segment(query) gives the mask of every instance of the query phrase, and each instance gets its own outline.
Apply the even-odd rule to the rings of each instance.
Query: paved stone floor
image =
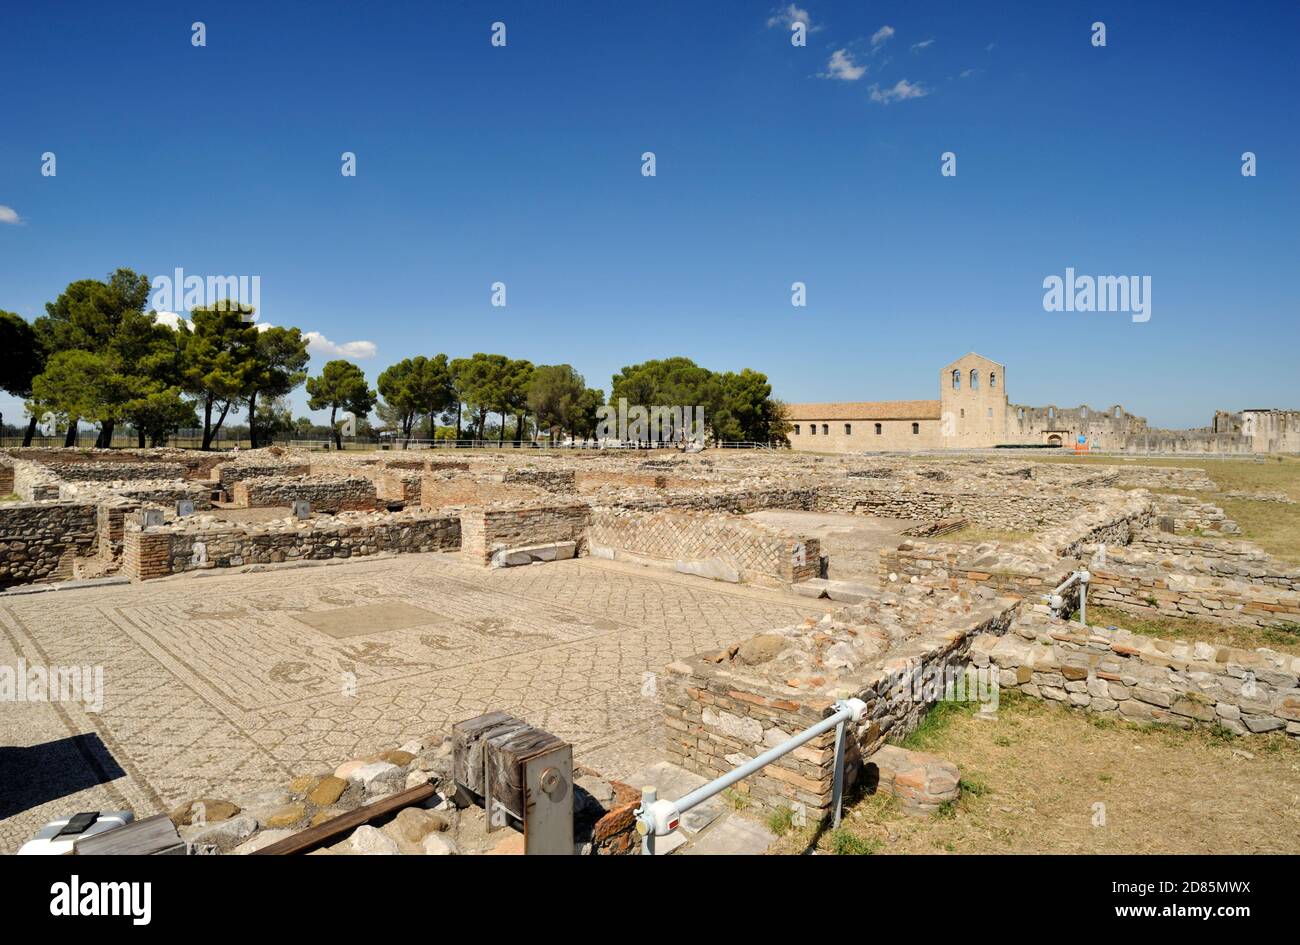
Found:
[[[668,662],[830,609],[829,603],[589,558],[492,572],[463,563],[457,555],[413,555],[247,574],[206,573],[141,584],[0,598],[0,665],[103,667],[103,707],[97,714],[74,702],[0,702],[0,852],[12,852],[46,820],[80,810],[130,808],[147,815],[199,794],[232,796],[282,784],[301,770],[395,746],[410,737],[446,731],[453,722],[493,709],[506,709],[575,743],[577,760],[619,778],[664,757],[654,674]]]

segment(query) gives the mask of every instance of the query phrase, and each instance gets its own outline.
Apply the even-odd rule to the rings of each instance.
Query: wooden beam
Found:
[[[335,817],[321,824],[307,829],[255,851],[251,855],[279,855],[302,854],[322,846],[371,821],[427,800],[437,794],[433,782],[400,792],[392,796]]]

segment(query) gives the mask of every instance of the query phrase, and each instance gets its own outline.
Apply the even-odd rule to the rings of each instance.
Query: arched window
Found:
[[[913,421],[912,426],[912,434],[919,434],[919,423]]]
[[[883,431],[882,423],[875,423],[875,435],[881,435]]]
[[[815,423],[810,425],[810,435],[816,436],[817,432],[817,427]]]
[[[1025,412],[1023,406],[1018,409],[1018,419],[1023,420],[1025,416]]]
[[[828,424],[822,424],[822,435],[829,435],[829,428]]]
[[[979,374],[977,370],[973,369],[970,372],[970,390],[977,390],[979,386]]]
[[[1121,415],[1121,407],[1117,405],[1114,409],[1114,416],[1118,419]]]
[[[1055,412],[1054,407],[1048,407],[1048,420],[1050,421],[1054,420],[1055,416]]]
[[[961,377],[960,370],[954,369],[952,372],[952,390],[960,390],[961,386]]]
[[[989,381],[990,389],[995,389],[997,385],[997,377],[996,372],[991,371],[989,377]]]
[[[800,424],[793,424],[793,431],[795,435],[800,435]]]
[[[846,423],[844,426],[844,431],[845,435],[851,435],[852,431],[851,424]]]

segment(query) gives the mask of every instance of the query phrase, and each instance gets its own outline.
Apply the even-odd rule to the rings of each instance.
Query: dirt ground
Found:
[[[926,819],[903,814],[891,797],[869,796],[852,800],[840,830],[789,829],[771,853],[1049,853],[1061,854],[1156,853],[1187,854],[1300,853],[1300,743],[1284,736],[1219,737],[1209,732],[1135,726],[1004,693],[997,720],[983,720],[963,706],[945,703],[907,744],[956,762],[962,774],[962,798]]]
[[[746,518],[800,535],[820,539],[822,553],[829,556],[829,578],[875,585],[878,581],[878,553],[881,548],[896,548],[903,539],[902,531],[922,523],[918,520],[888,518],[840,513],[824,513],[771,509],[749,513]]]

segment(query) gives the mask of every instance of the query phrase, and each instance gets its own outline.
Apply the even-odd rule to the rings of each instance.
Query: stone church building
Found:
[[[789,440],[793,449],[826,452],[858,452],[1011,446],[1040,446],[1073,447],[1082,436],[1090,449],[1136,452],[1300,452],[1300,411],[1260,410],[1216,414],[1213,426],[1195,430],[1157,430],[1149,428],[1145,418],[1129,413],[1118,403],[1097,411],[1085,405],[1071,408],[1011,404],[1008,398],[1005,365],[971,352],[939,370],[938,400],[788,404]]]

